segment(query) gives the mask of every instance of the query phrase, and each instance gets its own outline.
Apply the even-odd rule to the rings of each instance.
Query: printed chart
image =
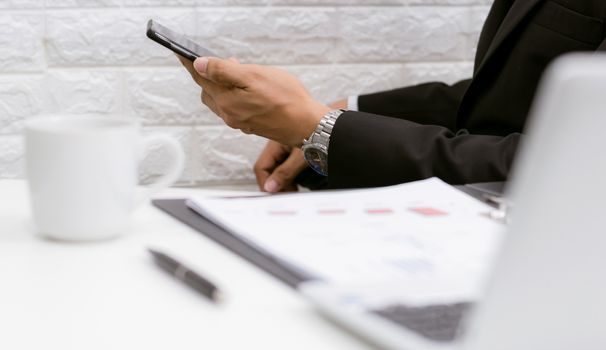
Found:
[[[504,226],[485,217],[490,207],[435,178],[407,184],[376,189],[292,194],[247,198],[191,198],[188,205],[220,225],[273,255],[315,276],[339,283],[388,281],[423,277],[434,278],[444,275],[462,274],[479,277],[485,270],[501,237]]]

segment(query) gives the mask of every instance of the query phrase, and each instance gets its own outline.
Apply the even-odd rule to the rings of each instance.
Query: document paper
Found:
[[[431,278],[448,275],[481,276],[489,263],[503,230],[503,226],[487,217],[490,207],[436,178],[384,188],[287,194],[245,198],[194,197],[188,201],[188,206],[259,249],[315,277],[337,283],[350,283],[407,280],[412,276],[425,276]]]

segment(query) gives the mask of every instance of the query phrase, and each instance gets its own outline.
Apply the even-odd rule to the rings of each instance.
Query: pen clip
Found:
[[[483,195],[487,202],[488,202],[497,207],[496,209],[488,211],[487,216],[491,219],[497,221],[504,224],[509,224],[510,220],[510,211],[512,207],[512,203],[504,197],[500,196],[487,195]]]

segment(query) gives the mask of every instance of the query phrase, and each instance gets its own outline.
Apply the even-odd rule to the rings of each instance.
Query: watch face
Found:
[[[319,148],[314,145],[310,145],[303,148],[305,158],[308,163],[313,170],[322,175],[327,176],[327,155],[325,151]]]

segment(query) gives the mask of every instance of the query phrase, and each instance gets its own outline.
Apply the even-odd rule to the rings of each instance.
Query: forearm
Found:
[[[403,119],[426,125],[439,125],[454,130],[456,126],[456,118],[460,102],[471,80],[465,80],[452,85],[440,83],[429,83],[358,96],[354,110]]]
[[[374,187],[413,181],[436,176],[449,183],[456,184],[491,181],[502,181],[507,178],[521,134],[512,134],[507,136],[471,135],[462,132],[456,134],[444,127],[418,124],[410,121],[358,112],[345,112],[336,124],[331,137],[328,156],[329,184],[331,188]]]

